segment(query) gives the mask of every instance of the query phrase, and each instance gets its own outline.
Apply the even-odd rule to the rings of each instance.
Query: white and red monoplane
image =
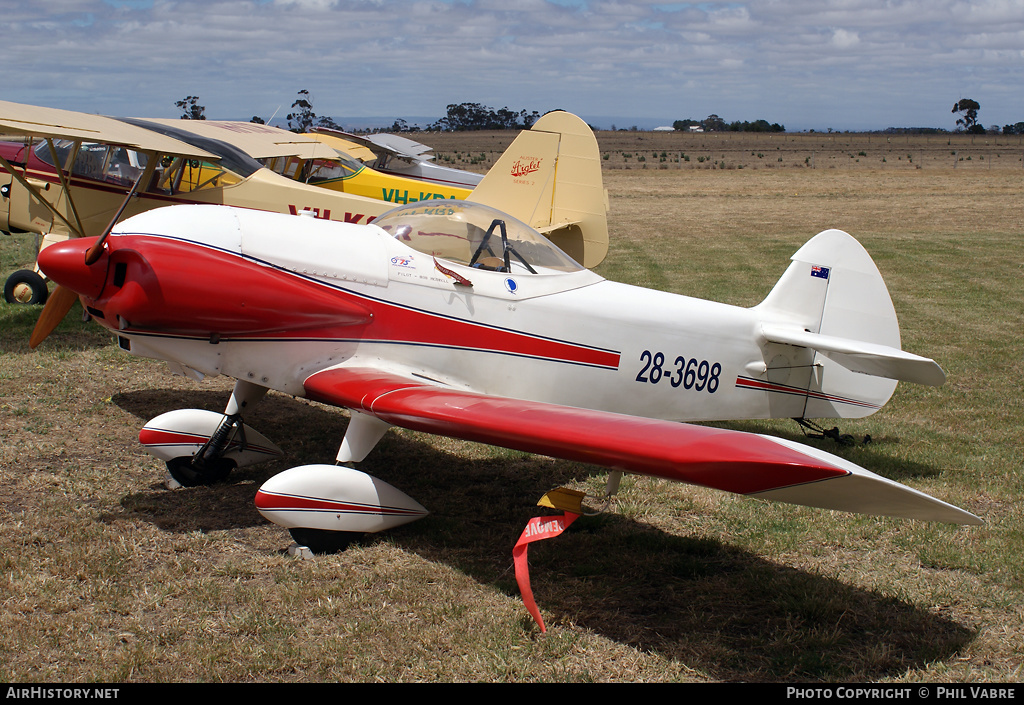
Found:
[[[757,497],[831,509],[967,524],[981,522],[974,515],[825,452],[778,438],[694,425],[684,422],[760,418],[864,417],[884,406],[899,380],[939,386],[946,376],[934,361],[901,350],[898,323],[887,289],[869,255],[852,237],[838,230],[823,231],[797,251],[782,278],[759,306],[742,308],[611,282],[582,267],[531,226],[480,201],[437,201],[408,204],[363,225],[219,206],[185,205],[149,211],[123,221],[107,237],[70,240],[41,252],[40,265],[50,278],[79,297],[95,320],[118,335],[121,347],[133,354],[167,361],[174,370],[192,376],[227,375],[237,380],[224,414],[179,409],[148,422],[139,437],[183,485],[213,481],[237,466],[279,455],[278,447],[243,423],[242,415],[270,389],[346,408],[352,416],[334,464],[289,469],[267,480],[256,497],[261,514],[291,530],[300,543],[324,548],[342,544],[352,535],[402,524],[426,513],[419,504],[382,482],[342,465],[362,461],[391,425],[605,466],[612,469],[611,489],[621,471],[645,474]],[[41,318],[37,342],[64,312],[55,310]],[[509,167],[521,173],[547,169],[523,157]]]

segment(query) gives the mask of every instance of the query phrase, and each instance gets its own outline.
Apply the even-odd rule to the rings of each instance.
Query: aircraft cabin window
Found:
[[[220,188],[240,183],[242,178],[219,165],[201,160],[188,158],[165,156],[157,167],[149,191],[171,195],[196,192],[205,189]]]
[[[49,148],[45,141],[38,143],[34,148],[35,156],[45,163],[62,169],[66,166],[68,158],[74,147],[74,141],[66,139],[53,139],[54,150],[57,154],[59,165],[55,165]]]
[[[130,186],[145,169],[148,159],[146,155],[124,147],[95,143],[82,143],[78,149],[71,167],[71,174],[76,177],[124,186]],[[73,140],[54,140],[54,148],[61,163],[59,168],[64,168],[75,144]],[[35,147],[36,156],[46,163],[56,167],[49,146],[44,142]]]
[[[532,227],[489,206],[459,200],[437,200],[414,203],[394,209],[375,219],[374,224],[415,250],[467,266],[492,271],[519,273],[545,273],[578,271],[584,268]]]
[[[148,162],[148,156],[122,147],[113,146],[108,149],[103,170],[103,181],[124,186],[131,186],[144,170]]]
[[[349,178],[363,169],[362,164],[350,158],[339,155],[337,159],[317,159],[306,162],[307,175],[304,180],[308,183],[315,184],[330,181]]]
[[[300,180],[300,171],[303,164],[303,160],[296,157],[273,157],[259,160],[267,169],[293,180]]]
[[[339,155],[338,158],[306,160],[295,157],[279,157],[262,159],[261,163],[269,169],[290,179],[306,183],[314,184],[348,178],[362,170],[363,165],[356,161]]]

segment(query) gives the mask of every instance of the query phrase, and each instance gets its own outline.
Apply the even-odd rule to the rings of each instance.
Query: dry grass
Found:
[[[959,504],[985,517],[986,527],[963,528],[863,517],[760,502],[645,478],[626,478],[618,513],[578,521],[563,537],[530,548],[533,587],[550,632],[541,636],[522,607],[511,569],[511,547],[543,491],[561,483],[599,491],[605,475],[590,467],[394,430],[366,462],[366,470],[404,489],[434,512],[430,517],[334,556],[299,562],[284,555],[288,535],[260,518],[251,501],[260,482],[286,467],[333,458],[347,421],[344,413],[273,393],[246,420],[285,448],[287,460],[238,472],[223,486],[169,492],[161,487],[163,468],[137,445],[137,429],[150,417],[176,407],[222,408],[231,385],[224,379],[197,384],[169,375],[159,364],[123,355],[96,327],[69,320],[35,353],[25,344],[38,310],[1,306],[0,385],[0,668],[2,681],[721,681],[1019,681],[1024,643],[1021,488],[1020,380],[1024,371],[1020,164],[971,168],[865,166],[848,157],[845,144],[811,167],[720,169],[607,169],[613,250],[599,272],[610,278],[749,306],[766,294],[797,247],[823,227],[843,227],[865,243],[889,284],[909,350],[936,357],[950,377],[940,390],[901,385],[885,410],[842,430],[876,439],[871,445],[829,449],[883,474]],[[3,277],[30,256],[17,237],[0,241]],[[797,438],[791,422],[733,424]],[[698,137],[614,132],[614,139]]]
[[[603,163],[606,170],[733,170],[737,169],[778,170],[799,169],[890,172],[923,170],[990,171],[1007,170],[1024,171],[1024,136],[946,134],[924,135],[892,135],[865,133],[798,133],[794,134],[613,132],[597,132]],[[474,133],[419,133],[413,137],[435,148],[441,163],[481,172],[485,172],[512,140],[515,133],[497,132]]]

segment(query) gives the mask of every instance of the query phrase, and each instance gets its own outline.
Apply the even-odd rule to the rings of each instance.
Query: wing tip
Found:
[[[825,509],[879,516],[962,525],[985,525],[984,520],[970,512],[914,489],[872,474],[852,473],[840,477],[830,478],[816,482],[774,489],[749,495],[754,497]]]

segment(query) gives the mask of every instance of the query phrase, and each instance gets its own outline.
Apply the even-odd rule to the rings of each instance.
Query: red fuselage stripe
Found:
[[[372,298],[228,252],[183,241],[139,235],[123,235],[111,239],[114,259],[118,250],[131,251],[152,265],[162,260],[148,252],[174,250],[174,268],[153,271],[152,275],[133,283],[131,258],[123,296],[109,281],[95,305],[102,310],[108,302],[133,304],[136,299],[145,304],[147,315],[154,315],[154,301],[163,304],[152,325],[124,314],[131,326],[121,332],[207,338],[215,333],[224,342],[232,339],[303,340],[342,340],[452,348],[532,357],[617,370],[621,356],[618,352],[502,328]],[[231,296],[215,295],[203,282],[225,283],[232,282]],[[135,283],[143,288],[152,287],[162,295],[144,296],[127,291]],[[345,321],[330,320],[331,305],[350,314]],[[217,326],[236,325],[243,319],[248,329],[231,331]],[[103,322],[113,328],[117,316],[109,314]],[[370,315],[359,321],[356,311],[367,311]],[[264,295],[278,290],[289,293],[276,297]],[[208,324],[197,330],[197,320]],[[296,287],[305,294],[295,296]]]
[[[737,377],[736,388],[773,392],[808,397],[815,399],[877,409],[879,405],[850,398],[827,394],[793,386],[779,384],[743,377]]]

